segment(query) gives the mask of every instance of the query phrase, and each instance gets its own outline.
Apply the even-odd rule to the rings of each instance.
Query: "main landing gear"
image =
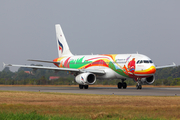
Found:
[[[122,82],[118,82],[117,86],[119,90],[120,89],[122,88],[125,89],[127,88],[127,83],[123,81],[125,81],[125,79],[122,79]]]
[[[80,85],[79,83],[79,89],[84,89],[82,88],[87,89],[88,89],[88,85]]]
[[[142,89],[142,84],[141,86],[142,83],[140,78],[137,78],[137,83],[136,88],[138,89]]]

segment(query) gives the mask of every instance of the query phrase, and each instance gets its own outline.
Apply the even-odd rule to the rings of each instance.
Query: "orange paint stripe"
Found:
[[[154,74],[156,72],[156,68],[153,66],[149,67],[151,68],[141,71],[135,71],[134,74]]]

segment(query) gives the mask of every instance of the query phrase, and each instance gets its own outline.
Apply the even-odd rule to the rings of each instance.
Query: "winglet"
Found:
[[[4,69],[6,65],[3,61],[3,69]]]
[[[177,66],[173,61],[173,65],[176,67]]]
[[[5,64],[3,61],[3,68],[5,68],[7,66],[12,66],[12,64]]]

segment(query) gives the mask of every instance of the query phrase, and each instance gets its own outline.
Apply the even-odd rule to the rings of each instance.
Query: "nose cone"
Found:
[[[150,75],[155,74],[156,70],[155,66],[153,65],[149,65],[151,66],[147,66],[145,70],[144,67],[139,68],[139,70],[136,69],[135,74],[135,75],[139,76],[138,75],[142,76],[145,75]]]
[[[153,64],[148,70],[148,74],[155,74],[156,70],[155,66]]]

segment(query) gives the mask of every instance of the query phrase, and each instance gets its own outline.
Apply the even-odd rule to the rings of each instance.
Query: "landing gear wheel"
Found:
[[[142,89],[142,85],[139,85],[139,89]]]
[[[79,89],[83,89],[83,85],[80,85],[79,83]]]
[[[122,84],[123,89],[126,89],[127,88],[127,84],[128,83],[124,82]]]
[[[120,81],[117,85],[118,89],[120,89],[124,86],[123,85]]]
[[[88,85],[84,85],[84,89],[88,89]]]
[[[142,89],[142,85],[136,85],[137,90],[138,89]]]

